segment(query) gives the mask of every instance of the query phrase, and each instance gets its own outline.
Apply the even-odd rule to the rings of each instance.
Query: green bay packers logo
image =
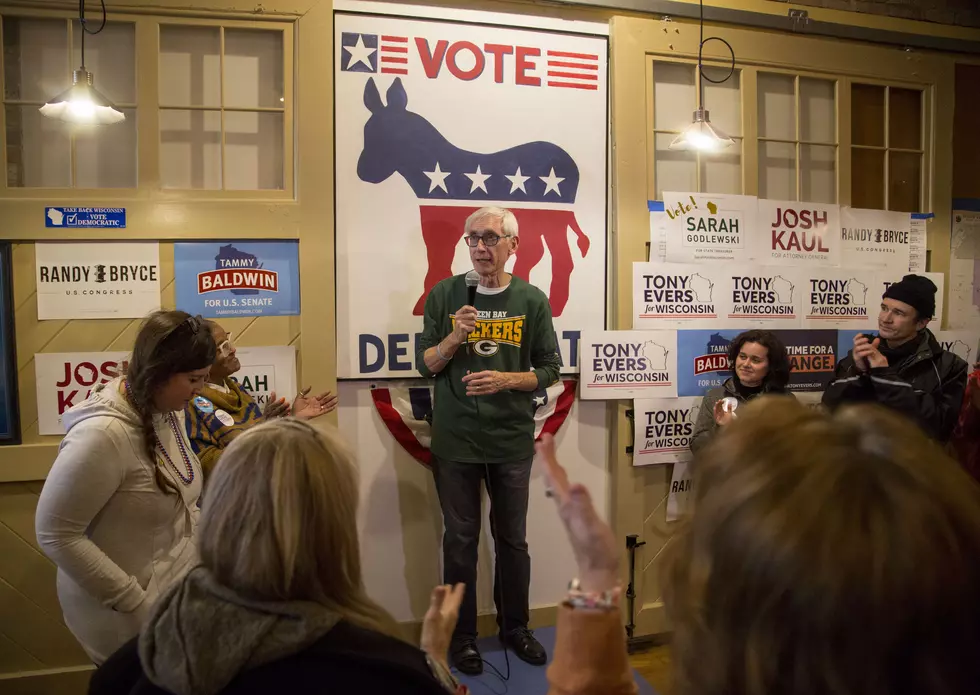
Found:
[[[499,349],[498,343],[492,340],[483,339],[473,343],[473,350],[479,355],[485,357],[491,356],[497,353]]]

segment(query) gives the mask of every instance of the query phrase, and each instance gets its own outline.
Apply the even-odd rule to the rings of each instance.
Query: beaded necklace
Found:
[[[158,449],[169,466],[183,483],[188,486],[192,484],[195,477],[195,473],[193,465],[184,446],[182,437],[180,433],[179,427],[172,412],[168,412],[166,418],[175,437],[187,472],[186,476],[175,464],[164,447],[159,438],[154,430],[154,437]],[[127,395],[130,401],[135,404],[130,385],[127,380],[125,386]]]

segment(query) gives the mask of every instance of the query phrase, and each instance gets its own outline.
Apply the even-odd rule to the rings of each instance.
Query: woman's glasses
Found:
[[[217,350],[220,357],[226,357],[234,351],[235,347],[233,342],[231,333],[227,333],[226,338],[222,343],[217,346]]]

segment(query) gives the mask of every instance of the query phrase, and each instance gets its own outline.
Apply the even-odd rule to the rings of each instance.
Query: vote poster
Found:
[[[114,351],[81,353],[35,353],[35,364],[39,435],[61,435],[65,433],[61,418],[66,410],[86,400],[97,386],[124,374],[128,366],[129,352]],[[242,365],[241,369],[232,377],[262,405],[266,403],[272,391],[291,400],[296,394],[295,348],[291,346],[272,346],[268,347],[238,347],[237,354]]]
[[[490,205],[512,209],[519,227],[519,244],[505,269],[543,291],[549,299],[564,372],[578,372],[576,345],[583,331],[604,329],[606,302],[608,37],[493,26],[496,14],[471,12],[474,23],[338,12],[334,18],[334,99],[336,211],[337,369],[339,378],[415,377],[414,355],[427,296],[437,282],[473,269],[470,251],[463,240],[465,219],[474,211]],[[402,16],[411,8],[391,4]]]
[[[758,202],[754,196],[747,196],[678,192],[665,192],[663,204],[667,219],[665,227],[667,260],[671,262],[686,263],[705,261],[745,261],[751,259],[754,251],[751,241],[756,232],[756,218]]]
[[[880,299],[877,292],[879,275],[873,270],[854,270],[827,268],[807,268],[800,271],[804,327],[822,329],[833,328],[856,329],[870,329],[876,325]]]
[[[119,243],[115,242],[83,242],[55,243],[39,242],[34,245],[38,319],[43,320],[127,318],[141,318],[160,307],[160,275],[159,244],[154,242]]]
[[[297,241],[233,241],[229,242],[183,242],[174,244],[175,278],[175,292],[177,309],[209,318],[248,317],[296,315],[300,314],[299,269],[299,245]]]
[[[690,442],[698,416],[702,398],[665,398],[663,399],[635,399],[634,404],[634,433],[633,466],[657,465],[691,459]]]
[[[693,504],[693,496],[691,472],[691,467],[687,461],[674,462],[666,507],[666,522],[673,522],[678,521],[690,514]]]
[[[841,254],[849,267],[885,270],[904,274],[910,266],[911,240],[911,216],[907,213],[844,207],[840,208],[841,229]]]
[[[678,355],[677,360],[677,389],[679,397],[703,396],[710,390],[720,386],[732,375],[729,369],[728,352],[731,343],[744,329],[721,329],[705,330],[686,330],[678,331],[677,336]]]
[[[801,273],[795,268],[751,265],[725,266],[725,275],[719,298],[720,302],[727,306],[727,320],[723,325],[773,329],[782,328],[796,328],[802,326],[803,298],[805,287]]]
[[[649,263],[633,263],[633,329],[687,328],[707,328],[723,324],[727,319],[727,303],[723,303],[724,289],[727,278],[723,266],[663,263],[653,262]]]
[[[833,380],[837,362],[839,349],[838,330],[783,330],[775,332],[787,348],[791,369],[788,387],[789,391],[802,391],[821,392]]]
[[[763,264],[786,266],[840,266],[841,234],[839,206],[833,205],[759,199],[758,204],[759,232],[757,236],[757,261]]]
[[[602,331],[584,333],[580,342],[581,377],[579,394],[582,399],[603,400],[646,398],[673,398],[677,396],[677,331]]]

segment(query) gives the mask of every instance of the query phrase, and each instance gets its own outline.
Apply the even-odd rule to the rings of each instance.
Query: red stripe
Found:
[[[407,64],[408,60],[407,57],[383,56],[382,55],[381,60],[382,63],[388,63]]]
[[[590,75],[550,70],[546,73],[548,77],[558,77],[575,79],[592,80],[592,81],[597,80],[597,75]]]
[[[580,84],[561,82],[555,82],[549,81],[548,86],[554,87],[567,88],[571,88],[591,90],[597,90],[597,84]]]
[[[398,53],[408,53],[408,47],[388,46],[384,46],[384,44],[381,48],[381,52]]]
[[[407,75],[408,73],[407,69],[395,68],[382,67],[381,72],[383,74],[390,74]]]
[[[406,42],[408,41],[407,37],[403,37],[387,35],[382,35],[380,39],[384,42]]]
[[[377,411],[385,424],[394,437],[410,455],[427,467],[431,467],[431,452],[420,444],[411,430],[404,422],[392,403],[389,388],[377,388],[370,391]]]
[[[558,51],[552,51],[550,50],[546,52],[548,56],[553,56],[557,57],[570,58],[584,60],[598,61],[599,56],[595,54],[588,54],[568,52]]]
[[[546,433],[554,435],[560,428],[569,413],[575,398],[575,391],[577,382],[573,380],[565,380],[563,383],[563,390],[557,399],[555,410],[544,422],[541,432],[536,439],[540,439],[541,436]]]
[[[549,60],[547,63],[548,67],[562,67],[598,71],[598,65],[594,65],[588,64],[563,61],[553,61]]]
[[[688,315],[666,314],[641,314],[639,318],[674,318],[686,320],[696,320],[702,318],[717,318],[717,314],[707,315]]]
[[[772,314],[730,314],[728,318],[762,318],[785,319],[797,318],[795,315]]]

